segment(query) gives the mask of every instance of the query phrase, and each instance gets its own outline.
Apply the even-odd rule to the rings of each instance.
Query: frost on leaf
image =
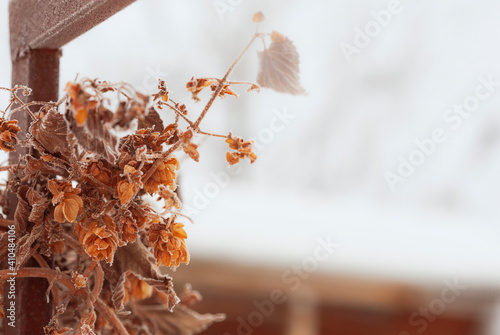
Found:
[[[20,233],[25,232],[28,225],[29,217],[31,213],[31,207],[28,202],[27,196],[26,194],[29,188],[24,185],[20,187],[17,195],[18,199],[18,204],[14,216],[14,220],[16,227],[16,233],[18,232]]]
[[[106,266],[111,273],[116,274],[121,273],[120,277],[107,277],[115,287],[112,299],[115,309],[119,311],[124,308],[124,304],[125,294],[124,287],[127,276],[131,274],[157,290],[164,293],[167,298],[166,309],[171,311],[175,305],[180,301],[173,289],[172,278],[167,275],[160,274],[154,265],[155,261],[153,256],[139,240],[136,241],[118,249],[115,254],[114,262],[112,266]]]
[[[155,329],[159,330],[158,334],[180,335],[195,334],[202,332],[215,322],[220,322],[225,320],[225,314],[200,314],[189,308],[181,305],[178,306],[170,313],[158,308],[154,305],[140,305],[135,307],[140,313],[146,315],[151,323],[153,323]]]
[[[278,92],[287,93],[294,95],[301,95],[307,93],[300,83],[299,72],[299,55],[292,41],[286,37],[277,32],[273,32],[271,36],[272,42],[270,47],[259,53],[259,61],[260,63],[257,81],[260,86],[270,88]]]
[[[44,216],[44,211],[48,208],[50,201],[44,197],[32,188],[29,188],[26,194],[27,199],[32,208],[28,220],[31,222],[38,223],[42,223]]]
[[[163,122],[158,113],[152,106],[150,109],[149,107],[147,114],[138,118],[139,119],[138,124],[138,129],[153,128],[155,132],[159,132],[162,133],[164,129],[164,125]]]
[[[68,138],[68,126],[62,115],[52,108],[49,112],[33,123],[30,129],[33,139],[37,142],[48,152],[52,154],[60,153],[64,155],[70,155],[72,147],[69,145]]]
[[[98,154],[110,162],[115,162],[117,158],[117,148],[118,140],[110,131],[108,124],[111,118],[111,112],[104,107],[100,106],[101,107],[88,109],[86,119],[84,124],[80,126],[75,118],[74,113],[68,109],[66,112],[65,117],[68,122],[70,131],[71,131],[81,146],[87,150]]]

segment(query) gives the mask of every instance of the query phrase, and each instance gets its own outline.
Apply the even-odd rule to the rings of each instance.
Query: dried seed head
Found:
[[[253,16],[252,21],[258,23],[264,21],[265,17],[264,14],[260,11],[256,13]]]
[[[179,164],[178,160],[174,157],[167,158],[163,160],[155,171],[148,180],[144,183],[144,190],[150,194],[152,194],[158,191],[160,185],[167,186],[174,191],[176,188],[175,180],[176,176],[176,172],[175,171],[179,169]],[[151,168],[152,164],[147,164],[143,169],[145,174]]]
[[[71,276],[72,276],[72,280],[75,286],[75,288],[80,289],[85,287],[86,285],[87,278],[75,271],[72,271]]]
[[[16,135],[21,129],[17,126],[18,120],[7,120],[1,117],[0,118],[0,149],[7,152],[15,151],[14,147],[18,142]]]
[[[153,224],[148,231],[148,237],[150,244],[154,251],[154,255],[157,261],[158,265],[162,264],[169,267],[174,268],[179,266],[183,262],[188,265],[190,258],[185,242],[187,235],[183,228],[183,224],[173,222],[175,218],[171,218],[165,223]]]
[[[103,225],[97,221],[93,221],[88,229],[85,229],[83,225],[79,224],[75,229],[77,231],[80,243],[84,248],[87,254],[95,260],[99,261],[104,260],[111,264],[118,245],[118,239],[114,225],[111,218],[109,216],[105,216],[102,220],[105,224]]]

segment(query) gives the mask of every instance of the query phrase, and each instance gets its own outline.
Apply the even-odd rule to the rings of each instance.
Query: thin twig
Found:
[[[0,227],[7,227],[11,225],[14,225],[15,223],[15,221],[14,220],[2,219],[4,218],[0,219]]]
[[[87,278],[89,277],[91,273],[94,269],[98,263],[95,261],[93,261],[87,268],[84,273],[83,276]]]
[[[98,263],[96,263],[97,266],[95,267],[94,276],[94,286],[91,293],[89,297],[89,300],[93,303],[96,301],[100,294],[102,290],[104,278],[104,274],[101,265]]]
[[[198,129],[197,133],[209,136],[224,138],[228,138],[228,135],[223,135],[212,133],[206,132],[199,130]]]
[[[115,313],[111,311],[107,305],[99,298],[97,298],[97,299],[94,303],[94,307],[99,313],[103,317],[107,320],[114,329],[118,335],[129,335],[129,334],[124,326],[120,320]]]
[[[225,82],[236,66],[239,62],[259,35],[255,33],[252,38],[244,49],[239,56],[233,63],[228,70],[217,86],[210,99],[202,112],[194,124],[194,129],[197,129],[208,111],[219,94],[222,90]]]
[[[186,117],[178,108],[165,102],[161,102],[160,100],[159,104],[160,103],[167,106],[175,112],[177,116],[181,117],[182,118],[191,126],[193,126],[193,122]]]
[[[76,294],[77,292],[72,281],[70,277],[52,269],[32,267],[20,268],[16,273],[12,273],[10,269],[0,270],[0,282],[4,282],[12,277],[19,278],[45,278],[49,280],[55,280],[67,287],[72,293],[72,294]]]
[[[242,58],[259,35],[260,34],[254,34],[252,38],[235,61],[231,65],[224,76],[220,81],[207,104],[198,118],[195,122],[190,128],[197,132],[199,125],[205,116],[212,105],[216,98],[222,90],[225,82],[236,66],[240,62]],[[161,163],[163,159],[167,157],[181,146],[181,142],[180,140],[171,147],[160,157],[155,161],[141,181],[144,183],[151,177]],[[131,197],[132,200],[135,197]]]
[[[9,116],[11,116],[18,111],[24,109],[26,109],[30,114],[33,119],[36,119],[35,115],[28,109],[29,106],[38,105],[45,106],[49,105],[50,106],[57,106],[57,103],[55,102],[51,102],[35,101],[31,101],[33,102],[26,103],[21,106],[14,109],[9,112]]]
[[[43,257],[37,252],[32,255],[32,256],[42,268],[49,268],[50,270],[50,267]],[[58,306],[60,303],[60,301],[56,286],[52,285],[52,282],[50,282],[50,287],[49,287],[54,301],[54,305]],[[48,291],[47,293],[47,300],[48,298]]]
[[[254,86],[254,85],[260,88],[261,87],[257,84],[253,82],[247,81],[228,81],[225,83],[232,85],[247,85]]]
[[[78,254],[79,255],[87,257],[85,258],[90,258],[85,251],[82,245],[76,240],[73,237],[66,233],[62,233],[61,235],[63,238],[65,242],[71,249],[75,250]]]
[[[163,160],[171,154],[181,146],[182,142],[179,140],[174,144],[165,152],[158,158],[155,161],[148,171],[144,176],[142,180],[143,184],[151,177]],[[134,198],[133,196],[131,199]]]

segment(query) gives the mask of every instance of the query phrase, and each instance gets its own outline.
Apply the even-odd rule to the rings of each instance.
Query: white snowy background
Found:
[[[267,19],[259,27],[264,31],[276,30],[293,40],[301,56],[301,80],[309,95],[296,97],[264,90],[259,94],[239,89],[240,99],[235,102],[232,96],[216,103],[203,126],[206,131],[230,131],[245,138],[255,138],[261,145],[256,164],[241,163],[241,171],[221,187],[214,187],[213,175],[232,172],[225,161],[226,144],[215,138],[202,140],[200,164],[182,159],[181,188],[185,205],[200,209],[193,225],[188,223],[188,246],[193,258],[208,258],[284,267],[299,263],[313,253],[317,238],[330,235],[341,246],[330,260],[320,265],[320,271],[400,280],[417,283],[442,283],[443,279],[459,278],[461,282],[478,287],[500,288],[500,88],[455,130],[443,121],[444,112],[473,94],[481,76],[500,79],[500,2],[459,0],[425,1],[401,0],[402,12],[348,63],[340,48],[342,42],[353,44],[356,26],[362,29],[373,19],[371,12],[386,9],[389,1],[361,0],[348,1],[244,0],[220,17],[211,0],[141,0],[64,47],[61,63],[61,89],[77,75],[114,81],[127,81],[153,94],[156,84],[153,75],[165,79],[173,98],[187,102],[192,116],[200,111],[204,103],[192,103],[184,84],[193,76],[222,76],[256,29],[250,18],[255,11],[263,11]],[[383,175],[397,171],[400,156],[407,157],[417,148],[414,140],[428,138],[436,128],[444,128],[447,137],[414,173],[392,191]],[[10,86],[7,1],[0,3],[0,86]],[[263,46],[259,43],[253,46],[231,78],[238,80],[255,80],[257,72],[257,53]],[[277,111],[293,114],[291,122],[271,139],[263,135]],[[209,98],[206,91],[200,95],[204,102]]]

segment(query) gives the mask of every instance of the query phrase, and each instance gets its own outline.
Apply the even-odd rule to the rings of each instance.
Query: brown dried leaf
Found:
[[[172,279],[167,275],[162,274],[158,272],[154,265],[156,262],[153,256],[139,240],[118,249],[115,254],[114,262],[112,266],[104,265],[105,272],[107,270],[106,278],[114,285],[113,302],[114,306],[117,311],[123,310],[123,299],[125,298],[124,287],[126,276],[130,273],[134,275],[159,291],[164,292],[169,298],[166,307],[170,312],[179,301],[173,289]]]
[[[107,121],[111,120],[110,111],[102,107],[98,108],[92,108],[88,110],[88,116],[85,123],[81,126],[79,126],[73,114],[70,110],[66,110],[65,117],[69,125],[69,129],[73,134],[81,146],[85,149],[93,152],[101,156],[107,160],[113,163],[117,160],[117,149],[118,139],[111,133]]]
[[[153,128],[155,132],[157,132],[162,133],[164,129],[164,125],[162,120],[160,116],[153,106],[149,108],[147,114],[143,116],[139,117],[138,128],[141,129],[149,128]]]
[[[247,92],[255,91],[259,93],[260,93],[260,86],[256,84],[252,84],[247,90]]]
[[[192,288],[191,284],[187,283],[188,284],[185,284],[183,292],[180,297],[181,301],[180,302],[181,305],[188,306],[192,305],[202,300],[202,298],[201,294],[197,291],[192,289]]]
[[[157,305],[141,305],[137,307],[142,312],[140,313],[147,316],[150,322],[154,324],[155,328],[159,330],[157,334],[182,335],[188,335],[200,333],[206,329],[215,322],[220,322],[225,320],[225,314],[200,314],[185,306],[179,305],[171,313]]]
[[[168,188],[160,185],[158,195],[163,199],[165,203],[164,208],[166,211],[170,211],[173,208],[179,209],[181,206],[181,202],[176,192],[172,191]]]
[[[299,70],[299,55],[292,41],[277,32],[273,32],[271,36],[272,42],[269,48],[259,53],[260,69],[257,77],[257,81],[260,86],[270,88],[278,92],[287,93],[294,95],[302,95],[306,93],[305,89],[300,85]]]
[[[197,145],[193,143],[188,143],[183,146],[183,148],[184,152],[191,157],[194,161],[198,162],[199,160],[200,155],[198,151],[197,150],[198,145]]]
[[[27,259],[30,255],[31,251],[31,247],[38,238],[45,228],[43,224],[39,224],[34,226],[29,235],[25,235],[20,238],[18,242],[18,246],[16,254],[16,269],[19,269],[21,266]]]
[[[19,188],[17,196],[18,196],[18,204],[14,215],[14,219],[16,228],[16,235],[20,236],[20,234],[25,232],[28,225],[29,217],[31,213],[31,207],[28,202],[26,194],[28,190],[28,186],[24,185]]]
[[[42,223],[45,211],[48,207],[50,201],[41,195],[31,187],[27,192],[26,196],[28,201],[32,208],[30,214],[28,218],[29,221],[35,223]]]
[[[25,176],[29,176],[34,175],[39,173],[49,175],[66,175],[67,171],[56,167],[51,166],[46,160],[40,159],[35,158],[31,156],[25,156],[26,162],[24,167],[23,172]]]
[[[67,124],[62,114],[58,113],[55,109],[51,109],[47,114],[33,123],[30,128],[30,131],[34,139],[47,151],[53,154],[60,153],[64,155],[69,155],[72,148],[69,143],[68,138],[69,133]]]
[[[66,298],[60,305],[55,307],[55,312],[52,317],[52,318],[49,323],[44,328],[44,332],[45,334],[56,335],[63,335],[67,332],[71,331],[72,329],[65,327],[61,328],[59,319],[62,314],[66,311],[68,303],[69,303],[69,298]]]

